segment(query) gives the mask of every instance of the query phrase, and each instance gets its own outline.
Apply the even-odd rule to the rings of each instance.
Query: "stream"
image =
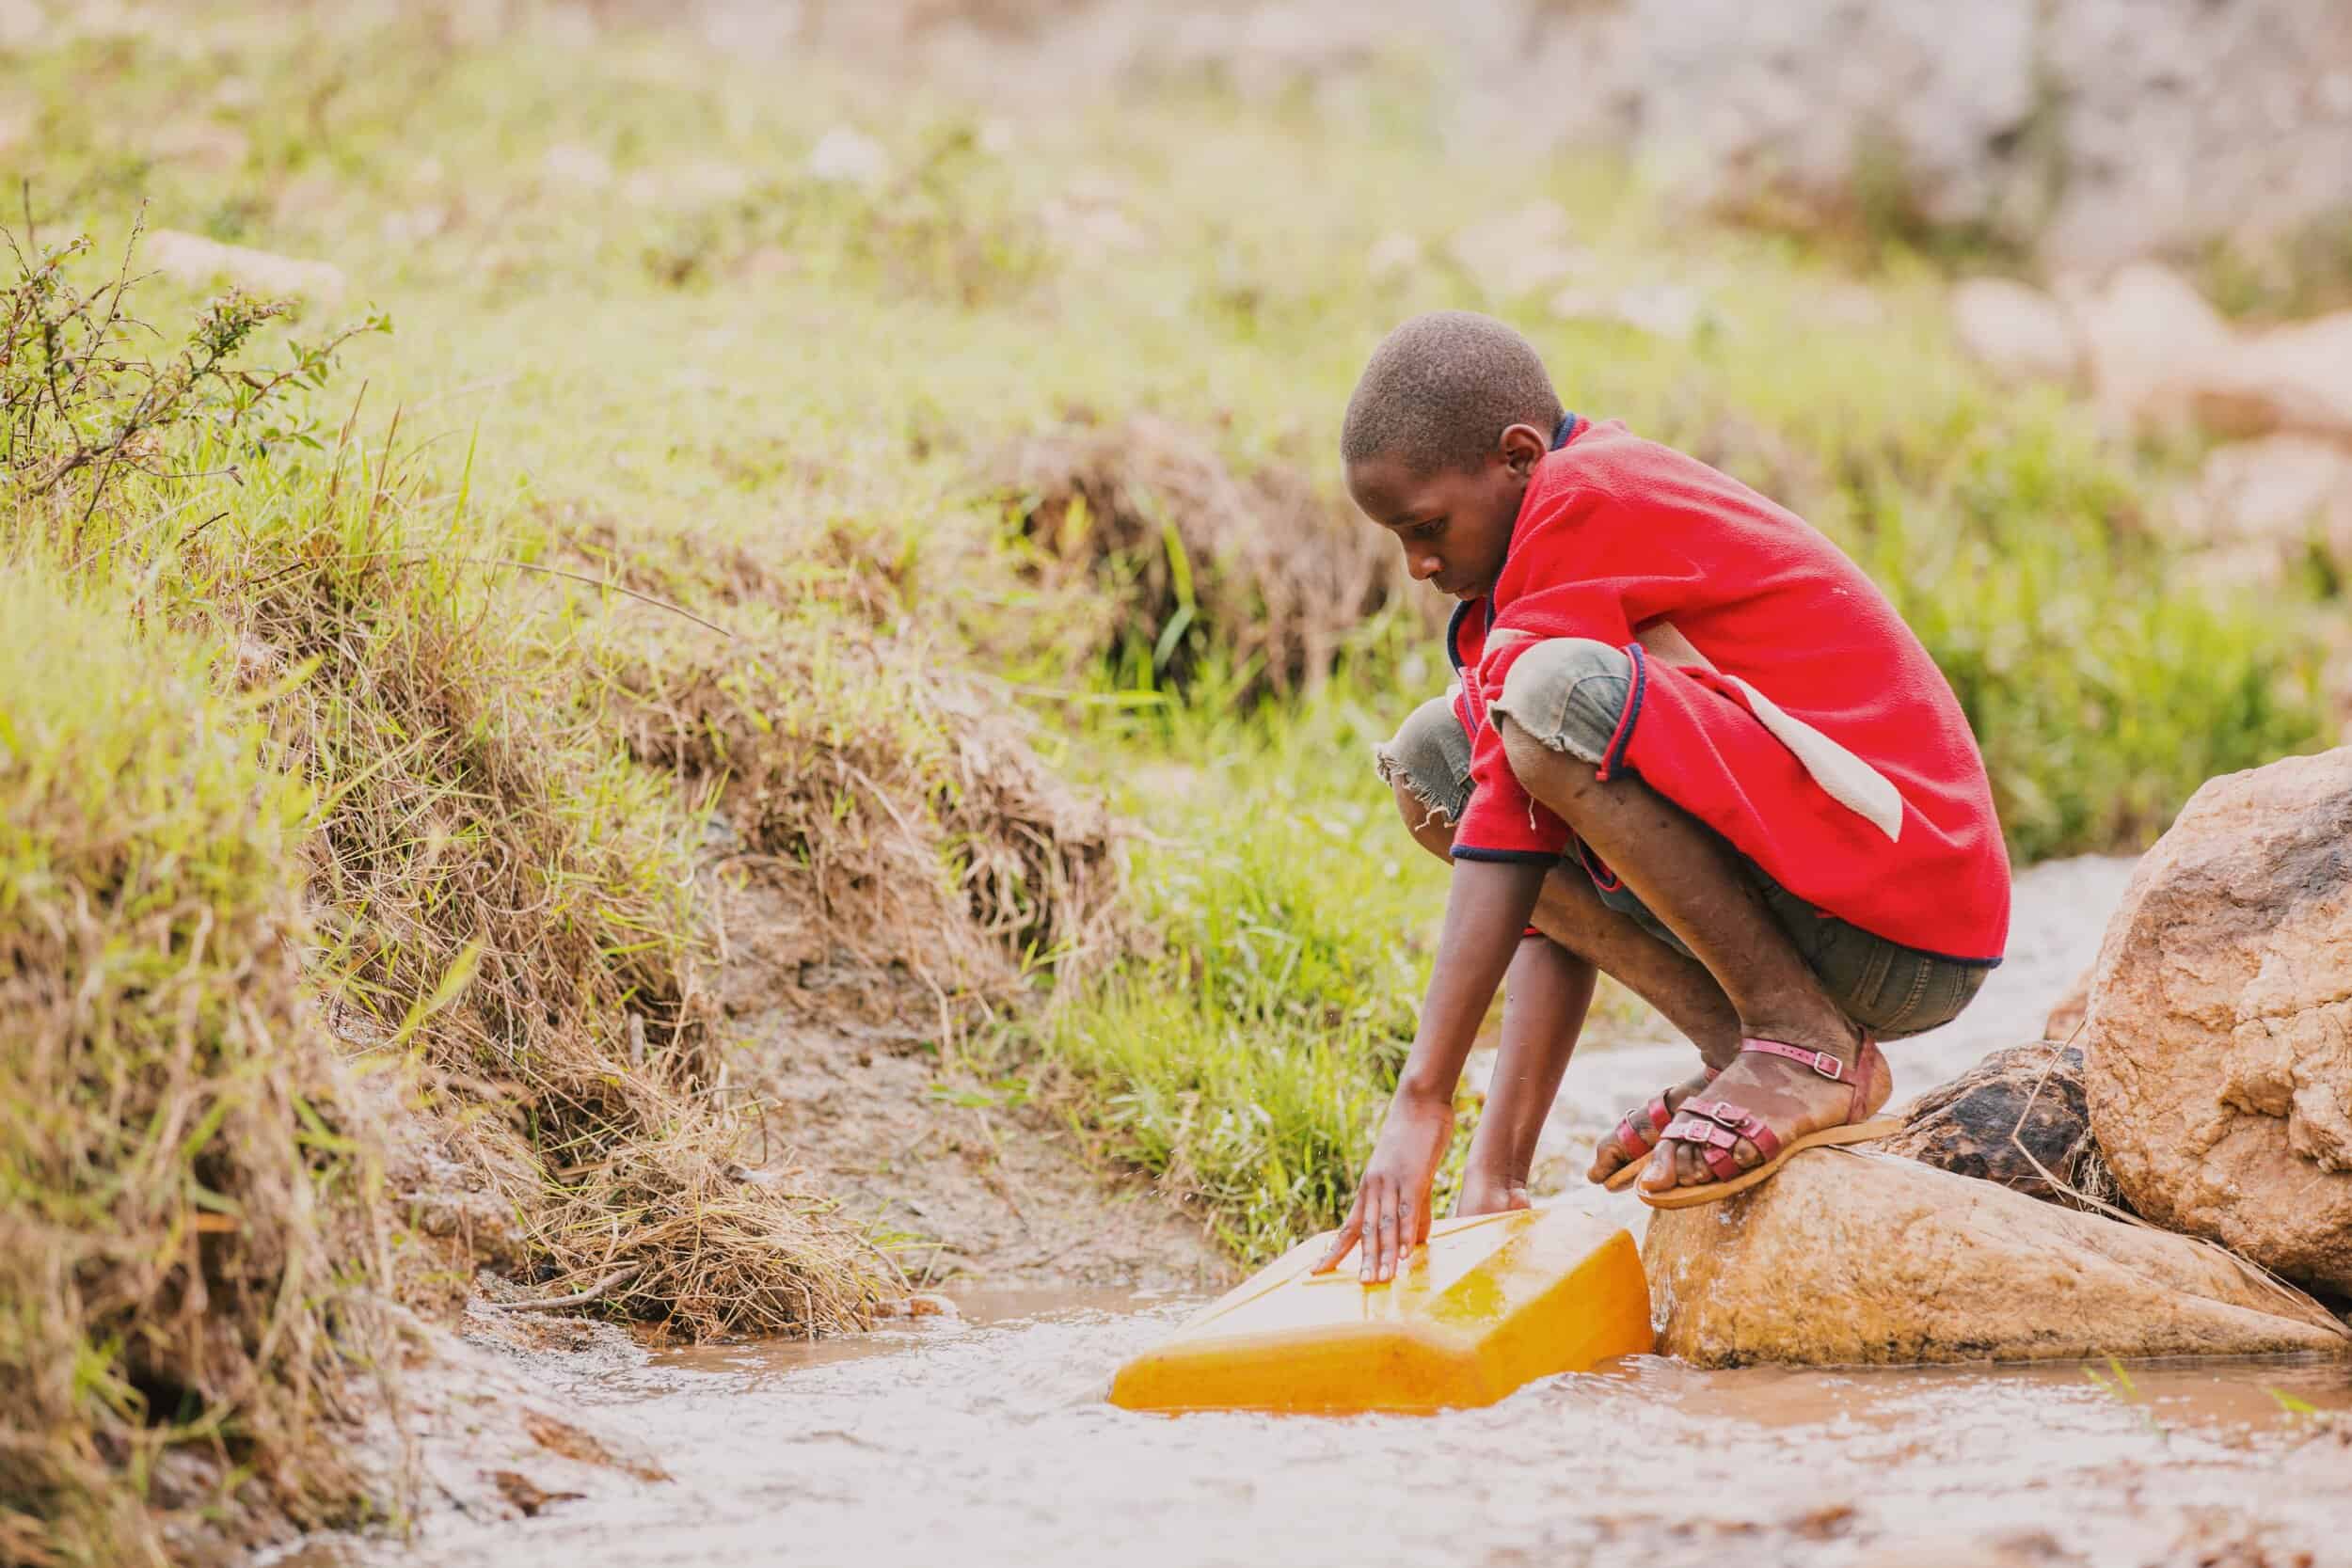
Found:
[[[532,1356],[532,1381],[660,1458],[671,1483],[601,1488],[522,1520],[438,1515],[408,1541],[316,1542],[278,1558],[280,1568],[498,1568],[542,1563],[632,1568],[704,1565],[1020,1563],[1026,1568],[1610,1562],[1873,1564],[2145,1563],[2352,1565],[2352,1367],[2323,1359],[1950,1368],[1704,1371],[1649,1355],[1534,1384],[1493,1407],[1426,1418],[1160,1417],[1118,1411],[1101,1398],[1115,1366],[1168,1333],[1200,1301],[1098,1291],[963,1294],[957,1315],[911,1320],[857,1339]],[[2129,867],[2108,860],[2047,864],[2020,879],[2017,955],[1958,1024],[1893,1050],[1901,1099],[2038,1030],[2041,1013],[2087,961]],[[1596,1053],[1573,1068],[1555,1130],[1564,1143],[1613,1116],[1618,1091],[1663,1083],[1681,1052],[1643,1046]],[[1639,1202],[1578,1184],[1559,1199],[1641,1226]]]

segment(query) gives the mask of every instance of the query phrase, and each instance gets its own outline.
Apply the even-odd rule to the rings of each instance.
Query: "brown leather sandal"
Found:
[[[1728,1101],[1690,1099],[1659,1137],[1700,1145],[1701,1158],[1720,1180],[1709,1183],[1676,1187],[1661,1193],[1641,1190],[1639,1196],[1653,1208],[1675,1209],[1716,1202],[1763,1182],[1798,1152],[1809,1148],[1853,1144],[1885,1136],[1902,1126],[1899,1118],[1874,1118],[1864,1101],[1880,1054],[1875,1041],[1866,1037],[1854,1062],[1847,1065],[1829,1053],[1764,1039],[1742,1039],[1739,1050],[1773,1054],[1804,1064],[1820,1076],[1849,1085],[1851,1099],[1847,1122],[1785,1140],[1756,1115]],[[1763,1156],[1756,1166],[1742,1171],[1733,1151],[1743,1137]]]
[[[1613,1135],[1620,1151],[1628,1156],[1627,1162],[1604,1179],[1601,1184],[1609,1192],[1623,1192],[1635,1180],[1656,1145],[1674,1119],[1675,1108],[1669,1105],[1663,1090],[1643,1107],[1621,1117]],[[1721,1069],[1705,1068],[1704,1082],[1712,1083]],[[1635,1117],[1645,1117],[1649,1124],[1647,1136]]]

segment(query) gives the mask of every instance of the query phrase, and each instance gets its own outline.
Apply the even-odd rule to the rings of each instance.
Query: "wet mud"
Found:
[[[672,1481],[612,1486],[528,1518],[481,1525],[446,1519],[415,1544],[323,1546],[286,1560],[310,1568],[475,1568],[546,1560],[654,1568],[712,1563],[929,1565],[943,1560],[1095,1565],[1573,1562],[1632,1552],[1652,1562],[1965,1563],[2352,1562],[2352,1373],[2339,1361],[2138,1364],[2124,1372],[2066,1364],[2009,1369],[1699,1372],[1653,1356],[1538,1384],[1492,1408],[1425,1418],[1153,1417],[1114,1410],[1100,1398],[1115,1365],[1164,1334],[1188,1305],[1096,1293],[1008,1323],[984,1320],[1041,1299],[971,1300],[961,1320],[924,1319],[855,1341],[645,1353],[626,1369],[592,1356],[564,1389],[663,1463]]]

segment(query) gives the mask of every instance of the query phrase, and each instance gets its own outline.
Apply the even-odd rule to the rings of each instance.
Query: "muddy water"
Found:
[[[1493,1408],[1424,1418],[1156,1418],[1120,1412],[1101,1402],[1113,1368],[1168,1331],[1193,1299],[1068,1291],[963,1296],[959,1320],[922,1319],[855,1341],[530,1357],[531,1381],[659,1459],[675,1480],[654,1486],[612,1479],[529,1520],[438,1513],[406,1544],[314,1545],[284,1560],[307,1568],[469,1568],[544,1563],[628,1567],[1014,1563],[1043,1568],[1629,1562],[1658,1564],[2304,1563],[2352,1568],[2352,1366],[2288,1361],[2136,1365],[2121,1383],[2104,1367],[1703,1372],[1652,1357],[1533,1386]],[[2096,860],[2041,867],[2022,879],[2012,958],[1959,1024],[1897,1049],[1901,1095],[1939,1083],[1989,1049],[2033,1037],[2044,1008],[2089,960],[2127,867]],[[1599,1051],[1575,1065],[1547,1141],[1579,1161],[1617,1102],[1674,1077],[1687,1047]],[[1560,1199],[1641,1226],[1645,1211],[1631,1198],[1572,1184]]]
[[[1701,1373],[1656,1357],[1535,1385],[1494,1408],[1421,1418],[1160,1418],[1119,1412],[1100,1401],[1113,1367],[1168,1330],[1183,1304],[1102,1298],[1072,1303],[968,1299],[964,1322],[928,1321],[851,1343],[725,1348],[648,1356],[619,1375],[598,1360],[564,1392],[660,1455],[674,1483],[603,1491],[526,1521],[436,1526],[425,1542],[301,1557],[303,1562],[462,1568],[544,1562],[649,1568],[708,1564],[1104,1565],[1571,1562],[1636,1550],[1647,1560],[1773,1562],[2196,1561],[2222,1546],[2263,1542],[2276,1561],[2352,1562],[2352,1449],[2278,1397],[2352,1412],[2352,1376],[2340,1362],[2204,1363],[2134,1367],[2130,1390],[2103,1388],[2082,1368]]]

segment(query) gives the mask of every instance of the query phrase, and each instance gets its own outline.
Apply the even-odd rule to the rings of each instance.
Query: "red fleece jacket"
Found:
[[[1990,965],[2003,956],[2008,926],[2010,875],[1981,759],[1955,696],[1920,642],[1869,579],[1825,537],[1786,509],[1690,456],[1631,436],[1621,424],[1578,422],[1532,476],[1494,591],[1455,613],[1448,642],[1462,686],[1455,708],[1472,740],[1474,791],[1454,835],[1457,859],[1552,860],[1572,847],[1566,825],[1529,797],[1511,772],[1487,710],[1517,659],[1543,639],[1582,637],[1626,649],[1635,681],[1598,776],[1629,771],[1720,832],[1797,896],[1875,935],[1936,955]],[[1899,821],[1888,798],[1878,822],[1831,794],[1759,714],[1750,692],[1873,768],[1899,797]],[[1636,635],[1662,620],[1695,646],[1713,671],[1651,659]],[[1597,881],[1614,886],[1607,867],[1592,863]]]

